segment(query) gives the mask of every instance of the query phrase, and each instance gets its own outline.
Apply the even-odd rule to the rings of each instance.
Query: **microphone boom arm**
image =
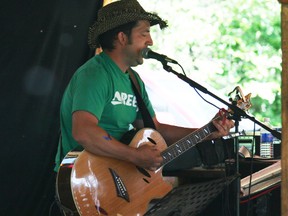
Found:
[[[196,82],[190,79],[186,76],[173,70],[171,66],[169,66],[166,62],[166,64],[162,62],[163,66],[163,67],[165,70],[174,74],[179,78],[189,84],[191,87],[196,88],[204,93],[209,95],[224,104],[228,107],[233,111],[233,115],[241,116],[248,119],[257,124],[268,131],[275,137],[280,140],[281,140],[281,133],[269,127],[255,119],[254,117],[249,115],[244,111],[238,107],[222,99],[216,95],[209,91],[204,87]]]

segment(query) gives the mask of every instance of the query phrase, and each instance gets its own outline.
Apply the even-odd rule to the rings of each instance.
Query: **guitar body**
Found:
[[[96,156],[84,150],[76,159],[71,172],[71,182],[70,180],[71,192],[75,205],[80,215],[84,216],[99,215],[115,215],[122,216],[131,215],[139,216],[144,214],[148,209],[149,202],[154,199],[162,198],[172,189],[172,185],[164,180],[162,176],[162,167],[155,171],[151,171],[138,167],[131,163],[107,157]],[[165,141],[159,133],[152,129],[142,129],[135,135],[130,144],[131,147],[137,148],[142,145],[156,145],[159,150],[162,151],[167,148]],[[58,193],[61,201],[61,193],[58,186]],[[57,185],[62,185],[59,181]]]

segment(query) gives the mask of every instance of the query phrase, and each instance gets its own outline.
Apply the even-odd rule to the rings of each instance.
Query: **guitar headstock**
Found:
[[[252,106],[251,99],[250,101],[251,95],[251,93],[250,93],[245,96],[242,91],[240,87],[238,86],[236,87],[235,87],[233,91],[228,94],[229,97],[230,95],[229,101],[233,104],[240,108],[240,109],[244,111],[248,111]],[[234,98],[231,96],[234,92],[235,94]]]

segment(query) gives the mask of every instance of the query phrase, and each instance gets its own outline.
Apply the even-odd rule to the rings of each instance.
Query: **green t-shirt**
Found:
[[[79,110],[86,111],[96,116],[99,121],[98,125],[108,132],[112,136],[117,139],[119,139],[131,128],[131,124],[138,118],[141,118],[136,99],[128,73],[123,73],[119,68],[112,60],[109,56],[102,52],[102,53],[93,57],[77,70],[73,76],[64,93],[60,110],[60,118],[62,141],[59,143],[58,150],[56,157],[56,164],[55,171],[57,171],[64,156],[73,149],[80,145],[72,138],[72,113]],[[152,117],[155,115],[154,111],[148,97],[144,84],[137,73],[135,73],[141,89],[143,101],[144,101]]]

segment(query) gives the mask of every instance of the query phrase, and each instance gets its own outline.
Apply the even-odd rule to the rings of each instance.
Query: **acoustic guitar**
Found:
[[[162,175],[162,167],[202,141],[216,129],[211,121],[208,124],[188,135],[172,145],[167,147],[166,143],[162,136],[155,129],[146,128],[139,130],[133,138],[129,145],[132,147],[137,148],[143,145],[156,145],[161,152],[163,159],[163,164],[155,171],[146,170],[131,163],[107,157],[97,156],[86,151],[79,151],[75,150],[68,153],[61,163],[57,177],[56,189],[59,200],[66,215],[75,215],[88,216],[101,215],[124,216],[139,216],[143,215],[147,212],[150,202],[154,199],[159,199],[165,196],[168,192],[172,190],[172,186],[169,181],[165,181]]]

